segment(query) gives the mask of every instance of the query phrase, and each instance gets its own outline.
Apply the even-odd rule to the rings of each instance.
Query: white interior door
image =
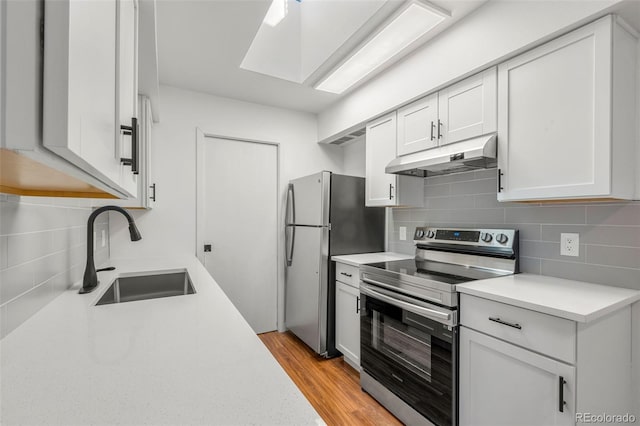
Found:
[[[198,248],[198,254],[206,268],[257,334],[277,329],[277,265],[278,243],[277,239],[278,165],[278,150],[277,145],[226,139],[214,137],[200,137],[198,145],[198,212],[198,240],[203,246]],[[204,251],[204,244],[211,244],[211,251]]]

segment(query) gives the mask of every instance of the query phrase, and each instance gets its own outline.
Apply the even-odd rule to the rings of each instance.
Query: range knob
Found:
[[[428,230],[426,235],[428,239],[429,238],[434,238],[435,236],[435,232],[432,230]]]
[[[481,235],[481,240],[484,242],[488,243],[492,241],[493,237],[490,233],[485,233]]]
[[[496,236],[496,241],[501,244],[506,244],[509,239],[507,235],[501,233]]]
[[[421,228],[417,228],[415,232],[415,238],[418,239],[419,239],[423,238],[424,234],[424,230]]]

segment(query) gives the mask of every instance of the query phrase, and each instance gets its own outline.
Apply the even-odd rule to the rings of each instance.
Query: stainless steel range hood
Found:
[[[496,133],[442,146],[424,151],[398,157],[386,166],[385,172],[391,174],[398,174],[423,177],[456,173],[473,170],[497,167],[497,138]]]

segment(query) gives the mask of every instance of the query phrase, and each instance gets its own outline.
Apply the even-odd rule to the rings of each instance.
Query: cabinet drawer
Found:
[[[572,364],[575,363],[576,329],[575,322],[526,309],[465,294],[461,294],[460,303],[461,324],[469,328],[477,330],[534,351]]]
[[[358,288],[359,288],[359,269],[358,267],[338,262],[336,262],[336,280],[352,286]]]

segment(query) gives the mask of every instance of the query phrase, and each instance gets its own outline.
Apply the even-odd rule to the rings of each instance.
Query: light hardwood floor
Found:
[[[359,374],[340,357],[331,359],[321,358],[290,332],[281,333],[277,332],[271,332],[258,335],[263,342],[323,419],[329,426],[358,425],[403,425],[397,419],[360,388],[359,379]]]

